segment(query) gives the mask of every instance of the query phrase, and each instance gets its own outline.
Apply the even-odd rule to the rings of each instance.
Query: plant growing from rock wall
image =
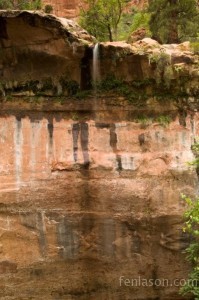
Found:
[[[171,120],[171,117],[167,115],[161,115],[155,118],[154,117],[140,116],[136,119],[136,123],[139,123],[145,127],[150,125],[154,123],[154,122],[158,122],[161,126],[166,127],[170,124]]]
[[[150,64],[154,64],[156,66],[155,71],[155,77],[157,85],[164,84],[166,88],[170,88],[171,81],[174,77],[173,67],[172,67],[171,63],[171,59],[170,55],[161,50],[160,52],[156,52],[149,55],[149,62]]]
[[[199,195],[193,200],[189,197],[182,195],[182,198],[187,202],[188,208],[184,214],[186,219],[184,231],[190,234],[192,240],[190,244],[186,250],[187,256],[188,261],[192,263],[192,269],[189,275],[189,277],[185,285],[181,288],[180,292],[182,295],[191,294],[195,300],[199,300]],[[199,143],[198,141],[191,147],[196,157],[194,161],[189,164],[198,168],[199,166]]]
[[[160,116],[156,118],[156,120],[161,126],[166,127],[171,123],[171,117],[167,115],[160,115]]]
[[[198,138],[192,146],[192,150],[194,154],[195,158],[195,160],[193,160],[193,161],[189,163],[189,165],[194,166],[196,169],[196,171],[199,166],[199,140]]]

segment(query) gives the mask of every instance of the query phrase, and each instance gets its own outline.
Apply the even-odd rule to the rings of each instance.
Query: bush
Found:
[[[50,5],[45,5],[44,10],[44,12],[48,14],[52,13],[53,9],[54,8]]]
[[[197,42],[191,42],[190,44],[191,48],[194,53],[199,53],[199,41],[195,41]]]
[[[181,288],[180,292],[183,296],[184,295],[188,293],[194,296],[194,299],[197,300],[199,299],[199,196],[198,196],[193,200],[189,197],[182,195],[183,199],[187,202],[188,208],[186,212],[185,213],[185,219],[186,219],[184,231],[188,233],[189,233],[192,238],[192,240],[189,246],[186,250],[187,256],[188,261],[190,261],[192,265],[192,270],[189,275],[189,278],[187,282],[183,288]],[[199,162],[198,158],[199,154],[199,143],[197,140],[193,146],[192,145],[192,150],[195,156],[196,156],[196,160],[195,160],[189,164],[197,168],[199,167]]]

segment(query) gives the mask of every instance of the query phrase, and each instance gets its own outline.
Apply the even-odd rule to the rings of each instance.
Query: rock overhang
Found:
[[[55,87],[57,81],[65,76],[65,80],[73,80],[80,83],[80,76],[81,60],[84,56],[89,44],[94,43],[94,38],[73,21],[38,12],[24,11],[0,11],[0,47],[1,51],[0,60],[1,82],[7,85],[7,89],[14,87],[16,89],[18,85],[24,85],[28,82],[34,81],[43,82],[49,78],[53,78]]]

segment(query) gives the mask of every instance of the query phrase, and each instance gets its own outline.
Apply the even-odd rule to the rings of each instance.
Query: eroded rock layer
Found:
[[[184,205],[180,193],[192,195],[196,191],[197,178],[194,170],[190,170],[186,162],[193,159],[191,146],[199,128],[198,115],[187,115],[186,126],[180,125],[178,115],[174,116],[170,124],[166,126],[157,122],[146,125],[139,122],[120,120],[114,122],[100,116],[86,120],[79,115],[79,120],[72,120],[73,112],[21,112],[17,112],[2,114],[0,121],[0,163],[1,169],[0,192],[0,216],[1,296],[11,299],[108,299],[172,299],[178,299],[178,287],[128,287],[119,281],[120,275],[130,279],[143,278],[150,279],[165,278],[170,280],[186,278],[188,267],[184,262],[182,251],[189,243],[189,238],[182,232],[182,214],[184,210]]]

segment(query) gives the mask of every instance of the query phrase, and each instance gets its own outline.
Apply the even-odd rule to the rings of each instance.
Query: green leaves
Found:
[[[199,197],[193,200],[191,198],[187,197],[183,194],[182,197],[186,202],[188,206],[188,208],[184,215],[186,221],[185,223],[185,227],[183,231],[187,232],[191,235],[192,241],[189,246],[186,250],[187,256],[187,260],[191,262],[193,266],[193,268],[190,274],[189,273],[189,278],[184,287],[180,289],[180,293],[184,295],[188,293],[190,293],[198,297],[193,299],[199,299],[199,286],[198,288],[199,278]]]
[[[186,250],[187,256],[187,260],[191,262],[193,266],[191,273],[189,274],[189,278],[184,287],[181,288],[180,293],[184,295],[190,293],[194,295],[194,299],[199,299],[199,196],[193,199],[183,194],[181,196],[187,204],[187,209],[184,215],[185,219],[185,227],[183,231],[189,233],[192,239],[192,240],[189,246]],[[199,143],[197,139],[192,147],[192,150],[195,155],[197,159],[190,163],[197,168],[199,165],[199,161],[197,157],[199,154]]]
[[[117,33],[118,25],[120,21],[123,10],[126,4],[125,0],[84,0],[85,4],[89,8],[81,11],[81,15],[80,22],[81,26],[88,30],[89,33],[95,36],[98,40],[103,41],[110,40],[108,41],[113,41],[113,39],[117,39]]]
[[[190,37],[196,37],[199,29],[199,19],[197,1],[195,0],[151,0],[149,3],[149,7],[148,9],[151,14],[150,25],[150,29],[154,37],[159,41],[163,43],[176,43],[184,40]]]
[[[136,13],[135,14],[132,18],[133,20],[132,19],[131,32],[132,32],[139,28],[144,27],[147,31],[147,35],[150,36],[151,34],[149,27],[150,14],[144,11],[140,11]]]
[[[34,0],[36,1],[30,0],[16,0],[18,1],[12,0],[0,0],[0,9],[12,9],[27,10],[31,10],[40,9],[41,7],[41,0]]]

